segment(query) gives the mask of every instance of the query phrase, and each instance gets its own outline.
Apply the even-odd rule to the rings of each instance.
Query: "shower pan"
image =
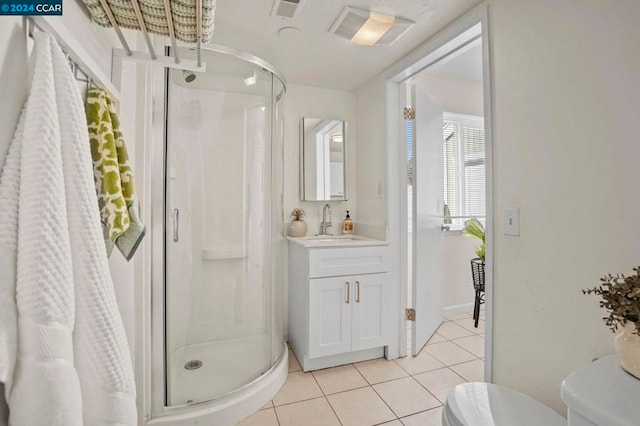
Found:
[[[155,206],[154,218],[162,218],[153,229],[153,248],[152,351],[151,424],[231,424],[258,409],[273,397],[286,378],[288,361],[284,335],[284,241],[282,202],[283,172],[283,108],[285,89],[284,79],[270,65],[256,57],[228,48],[208,45],[202,53],[207,72],[194,74],[177,69],[164,71],[164,149],[154,154],[156,175],[163,184],[152,189],[154,200],[162,200],[162,206]],[[185,48],[180,51],[181,58],[195,58],[195,51]]]

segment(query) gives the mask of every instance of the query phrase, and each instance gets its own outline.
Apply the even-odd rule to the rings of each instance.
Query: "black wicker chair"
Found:
[[[471,260],[471,267],[473,280],[473,284],[475,292],[475,298],[473,318],[475,321],[475,325],[476,329],[478,326],[480,310],[480,305],[486,301],[484,301],[485,285],[485,269],[484,271],[485,264],[484,260],[479,258],[475,258]]]

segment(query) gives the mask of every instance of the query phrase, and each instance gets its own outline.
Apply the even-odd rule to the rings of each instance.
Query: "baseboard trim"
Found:
[[[304,372],[358,362],[373,359],[385,357],[384,347],[375,348],[322,357],[310,359],[304,355],[300,357],[296,354],[300,362]]]
[[[445,317],[449,315],[454,314],[466,312],[472,312],[474,307],[474,303],[468,303],[466,304],[454,305],[446,307],[443,309],[444,315]],[[480,310],[484,310],[484,306],[482,305]]]

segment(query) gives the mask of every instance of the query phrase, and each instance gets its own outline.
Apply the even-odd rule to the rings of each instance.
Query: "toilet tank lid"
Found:
[[[598,360],[578,370],[566,377],[561,386],[561,396],[570,411],[574,411],[595,424],[625,426],[637,426],[640,418],[640,381],[624,371],[620,366],[617,356],[609,355]]]
[[[557,413],[541,403],[517,391],[506,387],[488,383],[472,382],[458,385],[448,395],[444,409],[444,416],[452,426],[484,426],[488,425],[503,426],[538,426],[542,425],[549,426],[566,426],[566,420]]]

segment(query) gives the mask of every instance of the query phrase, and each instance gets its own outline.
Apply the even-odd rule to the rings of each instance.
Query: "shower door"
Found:
[[[259,377],[272,366],[281,352],[282,337],[273,335],[277,319],[273,306],[279,304],[272,285],[274,269],[272,247],[281,215],[280,188],[273,189],[279,175],[272,170],[275,126],[279,105],[272,95],[277,81],[269,71],[229,55],[203,52],[208,72],[197,74],[194,80],[180,70],[170,70],[167,83],[167,105],[165,275],[165,355],[167,406],[190,404],[214,399],[238,389]]]

